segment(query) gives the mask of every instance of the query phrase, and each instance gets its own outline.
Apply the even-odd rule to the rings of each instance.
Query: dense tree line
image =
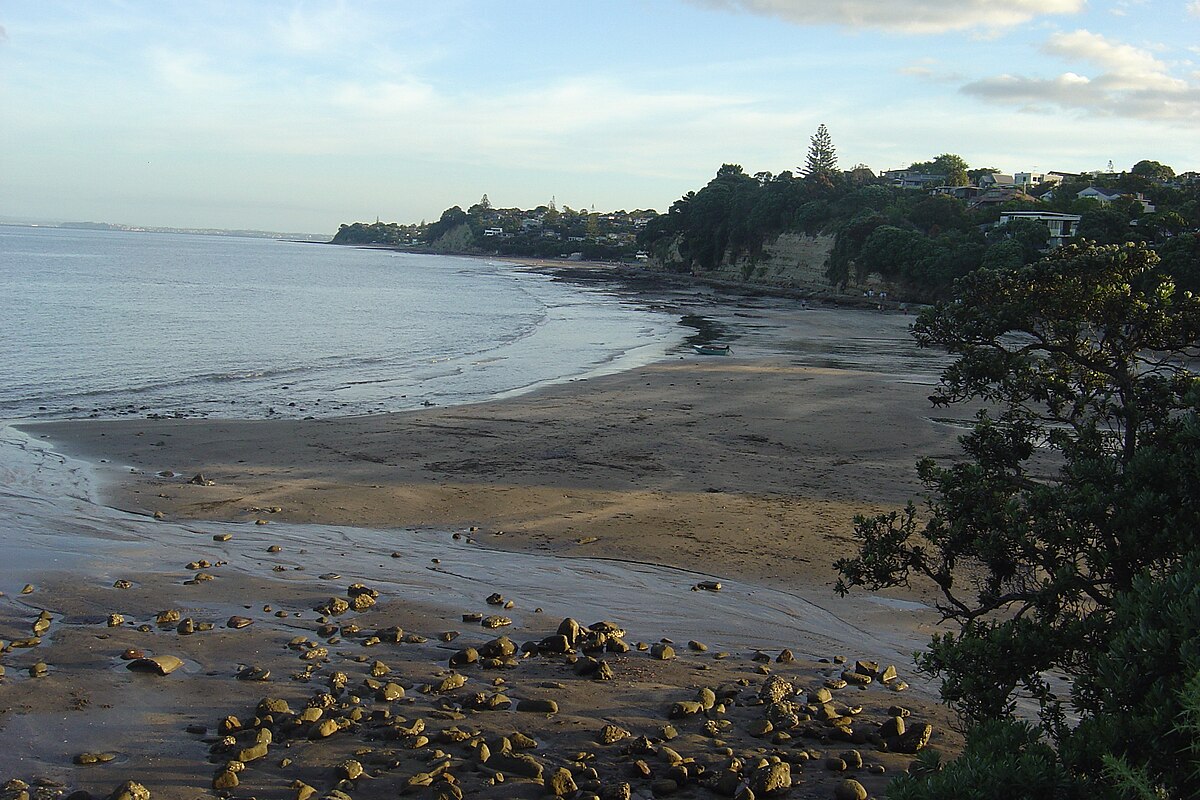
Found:
[[[1200,798],[1200,423],[1200,298],[1179,288],[1146,243],[1067,245],[1031,265],[980,270],[957,282],[952,299],[923,311],[913,329],[919,345],[944,349],[956,358],[943,374],[935,398],[949,404],[970,401],[980,407],[960,458],[950,463],[921,462],[917,469],[929,492],[923,506],[856,520],[859,553],[838,562],[840,592],[929,582],[940,595],[939,609],[959,630],[937,635],[918,659],[921,668],[942,678],[942,695],[971,727],[965,754],[947,765],[932,757],[894,785],[888,796],[932,800],[975,798]],[[1016,712],[1020,695],[1041,707],[1036,725]],[[1066,677],[1065,688],[1046,677]]]
[[[844,172],[837,169],[827,131],[817,131],[802,176],[790,172],[747,175],[739,165],[724,164],[706,186],[679,199],[640,234],[639,242],[668,270],[686,273],[710,271],[740,260],[751,267],[765,244],[784,232],[833,235],[834,243],[826,276],[836,285],[860,283],[873,272],[917,300],[947,297],[955,280],[981,268],[1014,267],[1035,262],[1046,249],[1049,233],[1046,226],[1025,220],[994,226],[1004,211],[1055,211],[1082,215],[1077,237],[1105,244],[1146,241],[1160,251],[1164,265],[1185,289],[1200,289],[1200,233],[1200,185],[1173,185],[1171,167],[1144,160],[1127,172],[1074,178],[1057,185],[1047,184],[1003,203],[974,207],[954,196],[895,186],[861,166]],[[979,179],[995,169],[970,170],[961,156],[944,154],[928,161],[914,163],[908,171],[947,176],[951,185]],[[1131,194],[1106,204],[1076,195],[1088,187]],[[1157,208],[1149,213],[1135,195],[1139,193]]]

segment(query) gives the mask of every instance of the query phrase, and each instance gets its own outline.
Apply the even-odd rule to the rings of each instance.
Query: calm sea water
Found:
[[[660,358],[684,339],[676,317],[646,309],[601,291],[572,286],[498,262],[252,239],[145,233],[0,227],[0,419],[171,414],[226,417],[332,416],[477,401],[598,372],[620,370]]]

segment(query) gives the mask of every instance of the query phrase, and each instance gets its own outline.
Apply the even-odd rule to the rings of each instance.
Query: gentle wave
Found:
[[[414,408],[425,402],[471,402],[663,357],[684,338],[674,316],[636,307],[594,288],[575,287],[495,261],[222,237],[12,228],[0,236],[0,409],[4,417],[117,416],[133,413],[238,416],[347,414]]]

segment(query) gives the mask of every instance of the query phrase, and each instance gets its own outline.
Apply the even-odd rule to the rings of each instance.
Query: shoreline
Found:
[[[899,703],[934,731],[930,745],[952,752],[962,744],[947,713],[904,657],[936,630],[937,617],[913,591],[835,598],[831,561],[847,551],[852,514],[894,509],[917,490],[913,465],[919,455],[953,455],[957,430],[923,408],[929,371],[895,340],[905,323],[898,316],[792,308],[783,302],[731,302],[710,311],[738,339],[735,357],[684,357],[477,404],[356,417],[307,420],[122,419],[17,423],[19,431],[68,455],[28,469],[31,483],[80,469],[71,458],[85,459],[100,479],[101,507],[78,498],[81,488],[41,488],[59,502],[17,519],[89,550],[86,562],[27,569],[8,581],[33,585],[32,593],[0,596],[0,636],[14,640],[47,610],[51,629],[37,646],[2,653],[9,672],[0,681],[0,732],[21,743],[0,756],[0,772],[105,794],[124,779],[141,780],[159,800],[190,800],[225,776],[220,721],[232,714],[255,736],[255,706],[265,697],[283,698],[296,713],[345,673],[351,684],[326,702],[341,731],[319,742],[277,727],[270,757],[237,768],[239,788],[216,793],[294,800],[297,779],[323,792],[358,787],[363,797],[390,796],[429,769],[440,746],[466,796],[526,797],[546,791],[500,758],[487,764],[453,730],[493,743],[518,731],[539,743],[531,754],[548,779],[558,769],[599,792],[627,780],[637,758],[649,763],[649,778],[631,780],[635,797],[670,779],[691,796],[712,797],[664,754],[680,753],[718,775],[729,758],[779,757],[799,782],[791,797],[827,798],[842,777],[852,776],[877,794],[912,755],[877,750],[891,707]],[[833,688],[830,712],[854,719],[854,736],[819,719],[787,724],[765,737],[759,694],[772,674],[803,694],[831,685],[860,657],[894,664],[914,689],[898,695],[883,685]],[[446,660],[465,647],[484,648],[508,632],[516,645],[553,636],[562,616],[616,620],[644,650],[517,657],[494,673],[468,663],[448,672]],[[174,675],[153,678],[128,672],[119,656],[125,649],[180,657],[185,665]],[[724,713],[672,718],[676,704],[720,687],[732,687]],[[330,595],[353,602],[356,582],[381,593],[373,605],[335,617],[327,611]],[[597,742],[606,723],[647,739],[645,753]],[[394,734],[417,719],[426,730],[426,744],[385,744]],[[353,757],[375,780],[339,784],[338,765]],[[212,629],[189,632],[156,622],[166,608]],[[830,772],[823,762],[855,749],[864,765]],[[589,658],[610,664],[610,682],[578,674]],[[99,767],[73,766],[70,760],[103,749],[115,759]],[[375,641],[391,625],[416,637],[398,645]],[[407,690],[401,700],[372,699],[385,680]],[[462,689],[427,691],[454,672],[467,679]],[[694,591],[705,575],[724,583],[721,592]],[[491,614],[512,620],[498,631],[479,626]],[[248,670],[271,673],[266,683],[237,679]],[[235,615],[253,622],[235,631],[224,622]],[[471,710],[474,702],[501,703],[498,711]],[[674,655],[664,661],[651,655],[669,642]],[[38,662],[50,665],[47,677],[28,676]],[[115,628],[103,623],[115,611],[126,619]],[[514,711],[523,700],[544,713]]]

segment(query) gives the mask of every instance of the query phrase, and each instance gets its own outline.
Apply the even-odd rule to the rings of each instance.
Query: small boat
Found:
[[[698,354],[705,355],[728,355],[732,353],[731,348],[728,344],[724,345],[706,344],[697,344],[692,347]]]

